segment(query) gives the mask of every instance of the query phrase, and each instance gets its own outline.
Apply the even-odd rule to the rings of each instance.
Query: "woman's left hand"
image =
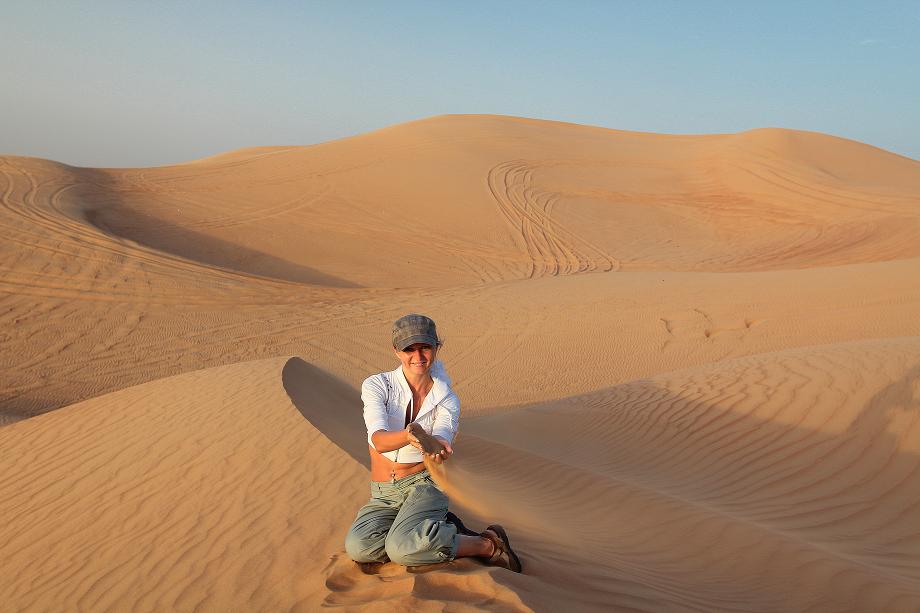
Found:
[[[441,437],[433,437],[444,447],[441,451],[432,454],[428,454],[428,457],[432,459],[436,463],[441,463],[448,459],[453,452],[451,444]]]

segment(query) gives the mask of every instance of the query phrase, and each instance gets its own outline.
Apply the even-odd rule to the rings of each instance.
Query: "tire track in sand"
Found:
[[[498,164],[489,171],[487,178],[488,187],[503,216],[515,232],[518,244],[528,259],[526,277],[531,278],[600,271],[611,271],[620,269],[620,262],[601,248],[565,228],[548,213],[559,196],[542,192],[533,186],[533,169],[548,164],[514,160]]]

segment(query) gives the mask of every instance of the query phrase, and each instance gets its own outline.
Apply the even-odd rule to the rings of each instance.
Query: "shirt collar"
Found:
[[[430,372],[433,380],[433,385],[428,397],[434,407],[446,397],[450,391],[450,380],[447,376],[442,363],[438,360],[436,360]],[[411,389],[406,378],[401,365],[395,369],[396,377],[404,392],[411,397]]]

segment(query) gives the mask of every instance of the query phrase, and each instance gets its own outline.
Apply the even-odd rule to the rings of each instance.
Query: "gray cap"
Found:
[[[416,343],[428,344],[434,347],[439,345],[435,322],[426,316],[417,314],[407,314],[394,322],[392,333],[393,347],[401,351]]]

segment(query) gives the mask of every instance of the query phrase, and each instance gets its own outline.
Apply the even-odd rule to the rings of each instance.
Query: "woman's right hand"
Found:
[[[447,451],[443,443],[435,437],[425,432],[423,428],[415,423],[411,423],[407,428],[407,436],[409,444],[418,449],[424,454],[434,456],[443,457]]]
[[[407,430],[407,435],[408,443],[415,448],[423,452],[424,450],[420,440],[413,432],[411,425]]]

